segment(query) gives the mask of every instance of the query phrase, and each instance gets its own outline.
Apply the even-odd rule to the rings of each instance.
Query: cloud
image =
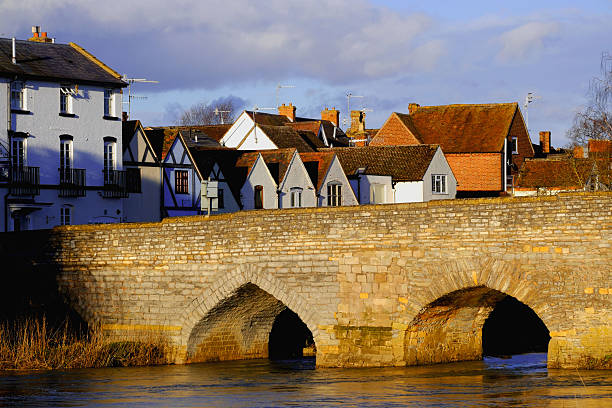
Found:
[[[498,37],[498,41],[501,45],[501,49],[497,56],[498,59],[505,62],[516,60],[521,60],[528,57],[542,52],[548,42],[554,38],[559,31],[560,25],[556,22],[540,22],[534,21],[519,26],[503,33]]]
[[[431,69],[445,52],[444,41],[426,38],[435,25],[431,18],[421,13],[408,13],[373,5],[364,0],[331,0],[324,4],[313,1],[289,2],[285,0],[269,0],[257,3],[246,0],[220,1],[181,0],[173,2],[149,0],[116,1],[67,0],[60,4],[42,1],[5,0],[0,18],[0,27],[28,34],[29,25],[38,21],[43,25],[42,29],[62,42],[76,41],[118,71],[160,80],[159,90],[198,88],[214,89],[231,83],[259,80],[278,81],[290,77],[314,78],[331,83],[344,83],[393,75],[403,71],[425,72]]]

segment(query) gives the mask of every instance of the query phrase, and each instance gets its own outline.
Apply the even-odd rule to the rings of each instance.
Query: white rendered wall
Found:
[[[345,206],[358,205],[358,202],[352,186],[346,176],[337,157],[335,157],[331,165],[321,186],[321,189],[319,193],[319,206],[323,207],[327,206],[327,187],[328,183],[340,183],[342,186],[342,205]]]
[[[165,166],[164,170],[166,173],[167,177],[164,183],[164,205],[169,216],[183,216],[196,215],[200,214],[200,192],[201,182],[188,155],[184,155],[185,149],[183,144],[177,136],[164,161]],[[189,188],[187,194],[176,194],[175,181],[175,173],[177,170],[188,171],[188,184]],[[171,167],[176,164],[186,165],[190,167]]]
[[[385,186],[385,192],[386,198],[385,203],[394,203],[394,193],[392,185],[392,180],[391,176],[369,175],[359,175],[358,180],[352,179],[350,180],[354,193],[359,199],[359,203],[363,205],[366,204],[370,204],[370,190],[372,184],[381,184]]]
[[[253,168],[241,190],[241,198],[244,210],[254,209],[254,190],[256,185],[263,185],[263,207],[266,209],[271,209],[278,208],[278,197],[276,192],[277,186],[261,156],[260,155],[253,167]]]
[[[456,198],[457,182],[455,177],[441,149],[438,148],[425,174],[424,178],[423,197],[424,201],[448,199],[452,199]],[[447,184],[446,189],[446,194],[433,194],[432,189],[432,175],[435,174],[446,175]]]
[[[6,123],[10,120],[12,131],[28,133],[26,166],[40,167],[41,195],[33,197],[36,203],[51,203],[29,215],[31,229],[48,228],[59,224],[59,208],[65,205],[72,206],[73,218],[72,223],[105,222],[120,221],[124,215],[122,199],[114,199],[102,198],[103,177],[104,137],[109,136],[116,138],[116,169],[122,169],[121,151],[122,124],[120,120],[104,120],[104,91],[105,87],[79,84],[78,92],[72,99],[72,112],[76,117],[63,117],[59,115],[60,83],[26,80],[25,108],[30,114],[8,113],[8,83],[5,78],[0,87],[0,118]],[[99,187],[95,190],[87,190],[87,197],[69,198],[58,197],[59,171],[59,153],[60,141],[59,136],[64,134],[71,135],[73,139],[73,169],[86,169],[86,183],[88,187]],[[120,90],[116,88],[114,104],[116,116],[121,116],[122,100]],[[0,143],[8,146],[8,133],[2,129]],[[8,219],[10,231],[12,228],[12,220]],[[1,211],[4,212],[5,206],[3,201]]]
[[[395,203],[423,202],[423,181],[418,181],[414,182],[399,182],[395,184]]]
[[[253,127],[254,123],[250,116],[243,112],[229,129],[221,140],[221,144],[227,147],[237,148],[239,150],[266,150],[277,149],[277,147],[259,127]]]
[[[295,153],[288,169],[279,189],[280,201],[280,208],[291,208],[291,195],[290,193],[292,188],[302,188],[301,207],[315,207],[317,204],[315,187],[313,185],[309,175],[298,153]]]

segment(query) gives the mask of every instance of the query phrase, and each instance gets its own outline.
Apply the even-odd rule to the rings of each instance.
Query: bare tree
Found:
[[[239,98],[230,96],[226,98],[220,98],[209,103],[199,103],[184,111],[181,115],[179,121],[180,125],[186,126],[209,125],[214,125],[223,123],[227,124],[233,122],[238,111],[244,105],[244,101]]]
[[[589,139],[604,140],[612,140],[612,55],[608,53],[603,53],[601,59],[601,76],[592,79],[589,88],[589,102],[584,110],[576,114],[572,128],[568,131],[567,135],[572,145],[586,145]]]

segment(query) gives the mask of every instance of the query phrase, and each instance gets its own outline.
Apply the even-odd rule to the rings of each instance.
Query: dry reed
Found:
[[[98,329],[91,330],[86,335],[80,336],[66,323],[59,328],[49,327],[45,318],[40,319],[24,319],[9,323],[0,324],[0,370],[62,369],[152,365],[167,364],[166,351],[166,342],[158,336],[153,335],[138,339],[127,339],[112,342],[104,338],[102,331]]]

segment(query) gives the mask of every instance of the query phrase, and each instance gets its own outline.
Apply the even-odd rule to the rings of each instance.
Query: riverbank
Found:
[[[0,370],[44,370],[82,368],[142,366],[168,364],[167,351],[167,345],[163,338],[153,335],[147,337],[143,339],[126,339],[111,342],[104,338],[102,331],[98,329],[87,330],[83,333],[66,323],[59,327],[50,327],[45,318],[37,319],[26,318],[0,324]]]

